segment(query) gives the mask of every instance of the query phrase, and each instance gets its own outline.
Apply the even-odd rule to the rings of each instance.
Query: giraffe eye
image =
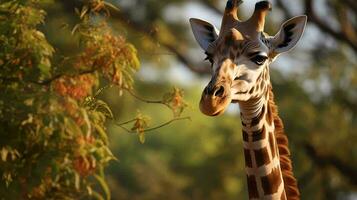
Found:
[[[264,62],[267,60],[268,57],[264,55],[257,55],[251,58],[252,63],[253,62],[257,64],[257,65],[261,65],[265,63]]]
[[[207,52],[204,54],[206,54],[206,58],[203,60],[208,60],[212,65],[214,61],[213,60],[212,55]]]

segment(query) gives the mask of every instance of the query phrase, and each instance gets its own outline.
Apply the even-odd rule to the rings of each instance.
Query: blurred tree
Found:
[[[43,32],[49,31],[45,23],[46,8],[58,7],[54,2],[33,0],[26,1],[18,0],[0,2],[0,90],[4,93],[0,98],[0,167],[0,199],[86,199],[93,197],[100,199],[111,199],[110,192],[104,177],[104,169],[109,161],[115,159],[108,147],[109,143],[105,125],[108,118],[127,131],[137,133],[141,142],[144,142],[144,133],[164,126],[176,120],[185,119],[179,117],[186,106],[180,89],[175,89],[171,92],[165,94],[162,100],[148,102],[166,105],[172,110],[173,116],[171,120],[156,127],[150,128],[147,122],[147,118],[139,113],[134,119],[124,123],[116,122],[111,110],[105,102],[97,98],[107,87],[115,87],[120,93],[124,90],[138,98],[132,91],[133,75],[140,67],[136,49],[121,36],[115,35],[107,22],[109,15],[109,8],[116,9],[113,5],[102,0],[87,1],[74,9],[76,16],[71,30],[65,20],[61,21],[62,30],[57,31],[66,36],[67,41],[75,43],[69,54],[59,47],[51,45]],[[101,83],[108,85],[96,91]],[[124,126],[129,124],[133,126],[130,130]]]
[[[113,35],[104,20],[93,21],[100,13],[106,11],[106,4],[102,1],[90,2],[77,11],[79,22],[71,31],[80,41],[81,52],[74,56],[66,57],[57,54],[38,27],[44,24],[46,12],[41,8],[43,2],[33,0],[29,1],[2,1],[0,5],[0,40],[1,44],[0,55],[1,70],[0,87],[3,94],[0,98],[0,133],[2,139],[0,143],[1,163],[0,168],[1,180],[0,189],[1,199],[78,199],[90,196],[104,198],[93,187],[99,184],[107,199],[110,199],[110,193],[104,178],[103,169],[110,160],[115,159],[108,147],[108,141],[104,124],[107,118],[113,118],[110,110],[104,102],[89,97],[98,85],[100,76],[120,87],[131,87],[132,81],[131,74],[139,68],[136,50],[121,37]]]

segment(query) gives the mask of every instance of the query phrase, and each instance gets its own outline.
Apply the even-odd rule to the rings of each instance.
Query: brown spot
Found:
[[[280,199],[282,200],[286,200],[286,194],[284,190],[283,192]]]
[[[254,176],[247,176],[247,180],[248,188],[249,199],[255,198],[259,198],[259,194],[258,193],[256,180]]]
[[[271,126],[273,122],[273,114],[271,109],[271,105],[266,106],[268,107],[267,110],[267,118],[266,116],[268,124]]]
[[[252,166],[252,161],[251,157],[250,150],[246,149],[244,149],[244,154],[246,166],[247,167],[251,168]]]
[[[252,141],[258,141],[264,139],[266,134],[265,126],[263,126],[260,130],[256,131],[253,131],[252,137]]]
[[[270,163],[269,156],[268,152],[266,147],[264,147],[264,148],[256,150],[254,150],[256,163],[257,165],[257,167],[263,166],[264,164],[268,164]]]
[[[248,141],[249,135],[248,137],[248,133],[243,130],[242,131],[243,139],[244,141]]]
[[[249,94],[252,94],[254,92],[255,88],[256,87],[252,87],[249,92]]]
[[[254,117],[251,122],[251,127],[252,127],[258,124],[261,120],[264,115],[265,109],[265,105],[263,105],[261,112],[257,115],[259,116]]]
[[[273,168],[271,173],[261,178],[263,190],[264,191],[264,195],[269,195],[273,194],[277,192],[280,185],[282,181],[281,178],[280,172],[278,168]]]
[[[246,127],[246,125],[243,121],[241,118],[241,120],[242,126]],[[240,111],[240,116],[243,117],[243,113],[241,112]]]
[[[276,152],[274,140],[273,134],[271,131],[269,134],[269,142],[272,155],[272,160],[275,156]]]

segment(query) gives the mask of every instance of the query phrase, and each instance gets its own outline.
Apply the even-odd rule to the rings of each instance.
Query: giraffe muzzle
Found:
[[[200,109],[203,114],[210,116],[216,116],[222,114],[225,110],[228,105],[231,101],[230,94],[230,87],[228,83],[222,82],[219,84],[214,84],[210,83],[203,91],[200,103]]]

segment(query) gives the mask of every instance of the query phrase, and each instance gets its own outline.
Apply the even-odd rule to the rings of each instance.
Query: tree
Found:
[[[4,92],[0,99],[1,105],[0,121],[1,125],[1,173],[2,177],[0,193],[3,199],[76,199],[88,196],[103,196],[93,188],[96,184],[101,186],[107,199],[111,197],[105,181],[103,171],[109,161],[115,159],[108,147],[108,141],[104,124],[107,119],[113,117],[110,110],[105,103],[87,96],[93,95],[99,84],[99,77],[103,77],[112,84],[122,87],[130,87],[132,83],[131,76],[139,67],[136,51],[123,37],[113,35],[103,19],[92,23],[94,17],[106,9],[104,2],[99,1],[90,3],[77,12],[81,22],[74,27],[72,33],[79,38],[82,51],[77,55],[69,57],[61,57],[47,41],[45,36],[38,27],[44,24],[45,14],[40,1],[4,1],[0,4],[2,21],[0,25],[1,45],[0,55],[1,67],[1,88]]]
[[[107,22],[109,15],[109,8],[118,9],[104,1],[89,1],[74,9],[77,17],[77,22],[70,31],[70,26],[63,22],[63,30],[78,43],[76,54],[66,55],[58,48],[51,45],[41,29],[46,28],[45,20],[46,12],[43,8],[53,4],[35,0],[25,1],[17,0],[15,1],[1,1],[0,6],[0,90],[4,92],[0,99],[0,135],[2,139],[0,143],[1,164],[0,168],[1,180],[0,189],[1,199],[81,199],[90,197],[110,199],[110,192],[105,180],[104,169],[110,160],[117,160],[109,148],[109,143],[105,123],[110,120],[129,132],[135,132],[139,135],[140,141],[144,143],[144,133],[166,125],[176,120],[185,119],[179,117],[186,106],[182,98],[182,90],[176,89],[166,94],[162,100],[148,103],[160,103],[170,108],[174,114],[173,119],[157,127],[150,128],[147,122],[147,117],[138,114],[134,119],[124,123],[117,122],[111,110],[105,102],[97,98],[107,87],[115,87],[120,93],[125,90],[133,95],[133,75],[140,67],[136,49],[121,36],[114,34]],[[128,124],[134,124],[130,130],[124,127]],[[107,84],[103,88],[99,88],[102,84]]]

